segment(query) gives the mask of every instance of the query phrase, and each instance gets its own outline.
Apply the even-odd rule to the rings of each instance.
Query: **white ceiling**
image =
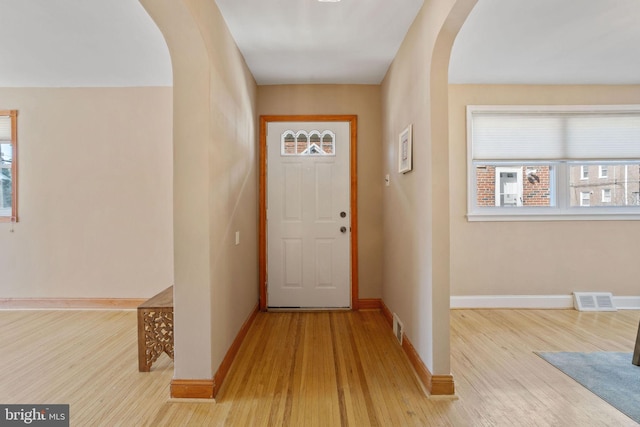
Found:
[[[355,83],[376,84],[380,83],[424,0],[343,0],[338,3],[328,3],[315,0],[216,0],[227,24],[258,84],[317,83]]]
[[[158,28],[137,0],[0,0],[0,87],[155,86],[172,86],[172,73],[167,46]]]
[[[455,41],[450,64],[450,81],[454,83],[603,84],[640,84],[640,0],[480,0]],[[0,87],[49,86],[171,86],[172,78],[169,54],[163,36],[137,0],[0,0]],[[423,0],[343,0],[339,3],[320,3],[315,0],[215,0],[259,84],[296,83],[380,83]]]
[[[456,38],[451,56],[449,76],[451,83],[560,84],[640,84],[640,0],[479,0]]]

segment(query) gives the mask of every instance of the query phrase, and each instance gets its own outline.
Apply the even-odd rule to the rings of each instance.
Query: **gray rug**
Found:
[[[574,352],[537,352],[538,355],[604,400],[640,424],[640,367],[631,364],[633,353],[608,352],[578,353]]]

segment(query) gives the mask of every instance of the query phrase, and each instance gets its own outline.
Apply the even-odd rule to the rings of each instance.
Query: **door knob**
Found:
[[[340,211],[340,216],[341,218],[345,218],[346,216],[346,212],[342,211],[341,213]]]
[[[347,229],[345,226],[342,226],[340,229],[341,233],[346,233]]]

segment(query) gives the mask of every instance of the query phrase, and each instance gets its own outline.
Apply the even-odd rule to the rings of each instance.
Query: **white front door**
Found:
[[[296,308],[333,308],[350,307],[350,124],[346,122],[268,122],[267,131],[267,307]]]
[[[518,168],[496,167],[495,173],[496,175],[496,183],[495,187],[496,191],[495,198],[495,206],[522,206],[523,187],[522,174],[522,168]]]

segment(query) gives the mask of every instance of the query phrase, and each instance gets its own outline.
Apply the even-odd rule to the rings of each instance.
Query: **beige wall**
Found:
[[[427,0],[409,31],[383,82],[382,88],[383,108],[383,173],[391,176],[390,186],[383,189],[384,246],[383,265],[383,300],[392,312],[396,312],[404,324],[406,333],[431,373],[438,375],[448,375],[450,371],[449,352],[449,215],[447,95],[447,71],[451,47],[456,34],[474,4],[475,0]],[[413,171],[403,175],[397,172],[398,157],[397,150],[398,135],[408,124],[413,124]]]
[[[0,109],[18,109],[18,147],[19,223],[14,225],[0,222],[0,298],[147,298],[173,283],[172,238],[172,165],[171,140],[172,88],[0,88]]]
[[[141,0],[143,4],[163,33],[171,54],[174,80],[174,168],[175,372],[175,379],[212,379],[242,325],[258,302],[256,131],[256,84],[236,46],[215,3],[208,0]],[[240,245],[235,245],[235,231],[240,231]]]
[[[617,296],[638,296],[638,273],[640,221],[556,221],[534,222],[467,222],[466,217],[466,160],[466,105],[503,105],[640,104],[640,86],[544,86],[450,85],[451,225],[451,295],[567,295],[575,291],[608,291]]]
[[[277,115],[356,114],[358,118],[358,171],[358,214],[359,298],[380,298],[382,281],[382,196],[383,176],[381,170],[382,154],[381,104],[380,85],[275,85],[273,86],[259,86],[258,91],[258,115]]]

